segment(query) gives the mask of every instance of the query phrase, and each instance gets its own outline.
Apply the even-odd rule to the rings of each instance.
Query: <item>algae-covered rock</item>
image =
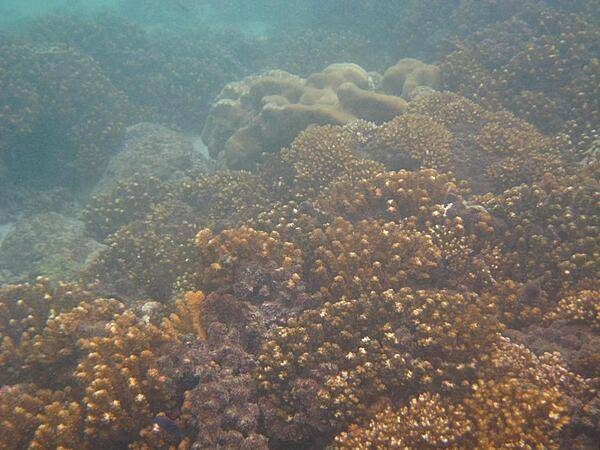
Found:
[[[209,171],[211,164],[199,146],[195,145],[194,141],[181,133],[172,130],[163,126],[151,123],[140,123],[127,128],[126,135],[121,150],[111,158],[101,179],[93,191],[95,195],[110,193],[120,182],[136,178],[156,178],[162,181],[171,181],[181,178],[185,172],[194,171]]]
[[[16,222],[6,233],[0,244],[0,273],[9,273],[13,276],[12,282],[16,279],[26,280],[41,275],[46,276],[54,280],[67,280],[77,278],[78,272],[87,261],[100,249],[105,246],[84,235],[84,225],[81,221],[51,212],[39,214],[24,218]]]

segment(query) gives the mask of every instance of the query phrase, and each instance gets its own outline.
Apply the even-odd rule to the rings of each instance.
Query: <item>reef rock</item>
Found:
[[[75,219],[66,217],[58,213],[50,212],[35,215],[23,218],[14,224],[8,231],[0,243],[0,273],[11,274],[10,281],[29,279],[41,275],[47,276],[54,280],[66,280],[76,278],[79,271],[92,256],[103,246],[94,240],[85,236],[83,223]]]
[[[111,158],[101,179],[94,189],[94,195],[110,193],[118,183],[134,178],[156,178],[162,181],[172,181],[180,178],[188,171],[203,172],[210,170],[211,163],[200,146],[193,140],[182,134],[160,125],[149,123],[140,123],[127,128],[126,134],[121,150]]]
[[[202,135],[211,156],[218,159],[226,167],[238,169],[252,169],[261,159],[261,154],[275,152],[291,143],[295,136],[310,125],[342,125],[357,119],[378,122],[388,121],[406,110],[407,104],[406,100],[417,87],[424,85],[434,88],[438,85],[438,68],[415,60],[405,59],[386,71],[385,75],[367,71],[355,64],[345,63],[332,64],[319,73],[315,73],[304,79],[283,71],[270,71],[260,75],[254,75],[226,85],[214,103],[205,124]],[[383,91],[378,88],[383,81]]]

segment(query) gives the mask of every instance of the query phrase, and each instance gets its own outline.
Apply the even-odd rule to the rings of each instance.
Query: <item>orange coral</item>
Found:
[[[205,299],[205,294],[201,291],[187,291],[184,295],[184,299],[178,299],[175,303],[176,311],[170,315],[168,320],[163,325],[163,327],[173,327],[182,333],[194,333],[200,340],[205,341],[207,336],[202,321],[201,309]]]

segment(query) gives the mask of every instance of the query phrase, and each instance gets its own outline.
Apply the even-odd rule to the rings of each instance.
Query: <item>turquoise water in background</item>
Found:
[[[119,6],[122,2],[118,0],[97,0],[93,1],[75,0],[31,0],[27,1],[15,0],[2,0],[0,3],[0,26],[5,27],[13,27],[18,26],[22,20],[34,18],[49,13],[60,13],[93,14],[105,11],[116,11]]]
[[[225,29],[234,26],[236,30],[251,36],[265,35],[270,27],[268,21],[276,21],[277,16],[281,21],[289,21],[290,17],[286,13],[285,2],[277,2],[276,6],[267,2],[257,2],[245,7],[227,2],[212,2],[188,0],[34,0],[30,1],[10,0],[1,0],[0,5],[0,29],[13,30],[23,27],[28,20],[35,19],[48,14],[68,14],[83,17],[91,17],[108,13],[149,27],[161,24],[175,25],[180,24],[203,24]],[[300,23],[303,19],[302,8],[296,10],[291,21]],[[305,9],[305,20],[310,16],[309,9]]]

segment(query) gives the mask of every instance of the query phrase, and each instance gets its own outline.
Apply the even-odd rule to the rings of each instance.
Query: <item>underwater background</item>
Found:
[[[516,448],[597,449],[600,441],[600,5],[597,0],[305,0],[204,0],[0,0],[0,449],[433,449]]]

